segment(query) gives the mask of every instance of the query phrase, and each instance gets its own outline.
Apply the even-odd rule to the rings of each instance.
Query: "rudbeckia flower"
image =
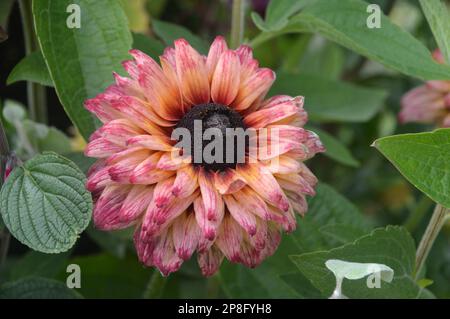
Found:
[[[439,127],[450,127],[450,81],[438,80],[433,81],[429,81],[405,94],[401,101],[401,110],[399,114],[399,121],[402,123],[415,122],[429,124],[435,124]],[[436,61],[440,63],[444,63],[444,59],[440,51],[436,50],[433,55]]]
[[[115,83],[93,99],[87,100],[84,106],[104,123],[91,137],[85,151],[85,155],[99,159],[88,172],[87,188],[92,192],[95,203],[93,217],[96,228],[107,231],[135,226],[134,242],[139,259],[144,265],[157,267],[164,276],[176,270],[195,253],[202,273],[206,276],[215,274],[224,258],[253,268],[274,252],[279,244],[282,231],[291,232],[296,228],[296,213],[303,215],[307,210],[306,195],[313,195],[317,179],[302,162],[325,150],[317,135],[302,128],[307,120],[302,98],[283,95],[265,98],[275,78],[273,70],[260,67],[253,57],[251,48],[244,45],[235,50],[229,50],[223,37],[217,37],[211,46],[207,56],[200,55],[185,39],[176,40],[160,57],[160,64],[138,50],[130,50],[133,59],[122,63],[130,77],[123,77],[115,73]],[[246,129],[278,131],[278,139],[268,138],[267,143],[251,143],[246,139],[244,160],[240,162],[235,155],[228,161],[194,161],[192,155],[178,161],[172,154],[187,154],[194,149],[205,150],[205,142],[189,144],[193,149],[181,151],[172,136],[175,129],[180,128],[193,134],[195,120],[212,129]],[[250,157],[251,149],[256,150],[256,157]]]

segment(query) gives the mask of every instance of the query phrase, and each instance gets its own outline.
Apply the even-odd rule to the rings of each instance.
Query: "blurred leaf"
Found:
[[[57,253],[66,251],[72,247],[80,234],[88,225],[91,217],[92,207],[91,195],[85,188],[86,179],[84,175],[73,162],[55,153],[48,152],[34,157],[23,165],[15,168],[1,189],[0,197],[1,201],[0,208],[3,220],[12,235],[22,243],[35,250],[47,253]]]
[[[7,79],[7,85],[9,85],[19,81],[28,81],[38,83],[47,86],[52,87],[53,83],[52,81],[43,57],[40,51],[37,51],[30,54],[21,60],[14,68],[9,75]]]
[[[86,174],[91,166],[95,163],[96,159],[87,157],[82,153],[80,152],[70,152],[72,153],[68,153],[62,154],[66,157],[75,163],[82,172]]]
[[[116,235],[112,232],[101,231],[96,229],[91,225],[86,230],[90,238],[104,250],[113,256],[119,258],[124,258],[126,253],[127,245],[127,240]]]
[[[37,277],[29,277],[12,282],[4,283],[0,288],[0,299],[77,299],[82,298],[77,292],[68,288],[63,282]]]
[[[299,0],[295,1],[289,0],[271,0],[267,7],[266,17],[264,22],[262,19],[256,12],[252,12],[251,16],[256,25],[260,30],[268,32],[269,31],[276,31],[280,30],[288,24],[288,18],[308,5],[316,1],[317,0]]]
[[[450,66],[440,65],[434,61],[428,49],[419,41],[399,27],[390,22],[389,18],[381,13],[381,28],[368,28],[366,22],[369,16],[366,10],[368,4],[361,0],[317,0],[312,5],[308,6],[300,13],[292,17],[289,23],[281,30],[274,32],[264,32],[259,36],[251,41],[251,45],[256,46],[269,39],[284,33],[307,32],[316,32],[333,41],[358,53],[404,74],[426,80],[450,79]]]
[[[170,23],[157,20],[152,21],[153,26],[153,30],[158,37],[162,39],[167,46],[173,46],[173,42],[179,38],[183,38],[187,40],[190,44],[202,54],[206,54],[208,51],[208,46],[201,38],[194,34],[189,30],[182,26]]]
[[[408,181],[435,201],[450,209],[450,129],[440,129],[433,132],[425,133],[397,135],[381,138],[375,141],[373,145],[405,176]]]
[[[31,141],[38,152],[51,151],[64,154],[71,151],[70,140],[63,132],[54,127],[49,127],[43,124],[34,122],[30,120],[25,119],[22,124],[25,130],[30,141]]]
[[[124,11],[128,19],[129,23],[130,30],[134,32],[146,33],[149,29],[150,19],[149,15],[146,10],[147,0],[131,0],[133,1],[125,0],[121,0],[121,3],[124,9]]]
[[[112,71],[117,71],[121,69],[121,62],[129,58],[128,51],[131,47],[132,38],[128,28],[128,21],[119,2],[104,0],[82,0],[78,1],[81,11],[81,28],[67,28],[66,19],[70,16],[66,12],[66,7],[74,2],[70,0],[42,0],[33,2],[33,12],[38,39],[52,79],[59,97],[68,115],[86,140],[94,130],[98,122],[83,106],[85,99],[93,97],[105,89],[112,81]]]
[[[330,134],[315,127],[310,129],[319,135],[321,141],[326,148],[326,152],[322,154],[326,156],[333,159],[342,164],[347,165],[353,167],[358,167],[359,163],[353,156],[347,147],[340,141]]]
[[[82,270],[82,283],[79,292],[86,298],[140,298],[151,275],[153,270],[148,268],[144,268],[138,261],[136,256],[129,256],[124,259],[118,259],[112,256],[105,254],[79,257],[71,259],[69,263],[79,265]],[[61,280],[67,276],[65,272],[61,276]]]
[[[6,31],[10,13],[15,0],[3,0],[1,1],[0,2],[0,42],[5,41],[8,37],[8,35]]]
[[[305,217],[298,220],[298,226],[296,231],[283,237],[280,246],[275,253],[255,269],[249,269],[243,266],[225,262],[220,271],[220,278],[224,291],[229,298],[307,298],[316,296],[315,289],[299,289],[299,287],[306,287],[308,282],[290,261],[288,255],[297,254],[320,249],[329,249],[343,243],[328,234],[322,233],[321,228],[326,225],[339,225],[346,224],[350,229],[354,229],[353,233],[356,237],[348,236],[348,240],[354,240],[363,234],[367,233],[371,228],[356,207],[329,186],[324,184],[319,184],[317,188],[317,195],[309,200],[309,210]]]
[[[300,95],[305,97],[305,108],[312,120],[323,121],[362,122],[370,120],[379,110],[383,105],[388,93],[380,89],[367,88],[347,83],[331,80],[314,75],[299,74],[295,75],[279,73],[275,82],[269,94],[286,94],[294,96]]]
[[[315,36],[310,42],[309,48],[302,57],[299,66],[299,70],[301,74],[316,74],[326,78],[338,80],[344,67],[345,59],[344,50],[338,45],[319,36]]]
[[[31,276],[35,276],[49,278],[53,278],[65,268],[69,254],[68,253],[52,254],[45,254],[34,251],[30,251],[15,263],[11,270],[10,276],[10,280],[17,280],[21,278]]]
[[[378,263],[387,265],[394,270],[394,277],[391,283],[380,283],[380,288],[368,288],[366,280],[343,282],[343,293],[350,298],[433,298],[432,294],[418,286],[412,277],[415,265],[415,247],[413,239],[404,228],[389,226],[385,229],[378,229],[352,243],[327,251],[314,252],[291,256],[292,260],[300,270],[322,294],[325,298],[332,295],[336,282],[333,273],[327,269],[325,262],[330,259],[337,259],[363,263]]]
[[[133,48],[137,49],[145,53],[153,58],[153,59],[158,60],[158,58],[163,52],[165,47],[164,46],[159,40],[149,37],[149,36],[137,33],[133,33]]]
[[[450,15],[447,7],[443,1],[439,0],[419,0],[421,6],[427,19],[437,43],[442,53],[448,64],[450,64]]]

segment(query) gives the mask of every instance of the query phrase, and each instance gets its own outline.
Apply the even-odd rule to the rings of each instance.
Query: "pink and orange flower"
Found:
[[[450,81],[438,80],[433,81],[429,81],[405,94],[401,101],[401,110],[399,114],[399,122],[404,123],[415,122],[429,124],[435,124],[439,127],[450,127]],[[446,63],[439,49],[433,53],[433,56],[438,63]]]
[[[108,231],[135,226],[134,242],[140,261],[146,265],[157,267],[164,276],[175,271],[196,252],[200,269],[205,276],[215,274],[224,258],[253,268],[274,252],[279,244],[282,231],[291,232],[296,228],[296,212],[302,216],[307,210],[306,195],[314,196],[317,179],[302,162],[325,150],[316,134],[302,128],[307,121],[307,115],[303,107],[303,98],[281,95],[264,99],[275,79],[274,71],[266,68],[260,68],[249,47],[244,45],[235,50],[229,50],[223,37],[217,37],[211,46],[207,56],[202,56],[183,39],[179,39],[160,56],[160,64],[138,50],[130,50],[133,59],[122,63],[130,77],[114,74],[116,82],[102,93],[85,103],[86,108],[98,117],[104,125],[91,135],[85,154],[99,159],[88,172],[87,188],[92,192],[95,201],[94,222],[97,228]],[[259,129],[276,129],[280,132],[275,151],[263,158],[230,165],[216,165],[198,164],[191,161],[175,161],[172,156],[176,142],[170,138],[173,129],[193,116],[213,114],[218,110],[229,119],[238,119],[239,125],[231,120],[230,125]]]

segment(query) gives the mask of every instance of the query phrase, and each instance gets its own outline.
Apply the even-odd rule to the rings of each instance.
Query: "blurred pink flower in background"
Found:
[[[399,122],[404,123],[415,122],[429,124],[435,124],[439,127],[450,127],[450,81],[437,80],[435,81],[429,81],[405,94],[401,101],[401,110],[399,114]],[[433,54],[433,58],[440,63],[445,63],[444,59],[440,50],[436,50]]]

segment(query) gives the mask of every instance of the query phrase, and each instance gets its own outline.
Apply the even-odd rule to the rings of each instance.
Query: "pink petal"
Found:
[[[214,175],[214,183],[215,187],[221,195],[227,194],[231,194],[236,192],[246,185],[245,179],[236,172],[236,170],[231,169],[227,169],[222,171],[216,172]]]
[[[241,83],[239,91],[234,102],[233,101],[233,106],[236,110],[241,111],[246,109],[251,106],[254,101],[265,96],[275,79],[275,75],[273,71],[266,68],[260,69],[253,75]]]
[[[208,71],[204,59],[196,50],[191,47],[187,41],[183,39],[179,39],[174,42],[177,68],[177,72],[184,100],[193,105],[203,104],[209,102],[210,94],[210,90],[208,78]]]
[[[197,247],[200,238],[201,232],[196,221],[194,212],[188,212],[181,215],[174,221],[173,228],[173,235],[174,243],[177,254],[181,259],[186,260],[190,258]]]
[[[217,248],[213,246],[210,249],[205,252],[201,253],[198,254],[198,263],[200,268],[203,275],[207,277],[212,275],[217,272],[219,268],[224,256],[221,251]]]
[[[210,83],[211,81],[217,64],[222,53],[226,51],[227,49],[227,45],[225,40],[223,36],[217,36],[211,45],[206,61],[206,65],[208,70],[208,77]]]
[[[177,175],[173,184],[172,193],[175,197],[184,198],[192,194],[198,187],[197,178],[197,174],[191,165],[187,165],[177,171]]]
[[[227,208],[233,218],[250,236],[254,236],[257,231],[256,217],[252,212],[248,211],[238,202],[230,195],[226,195],[222,198],[225,202]]]

